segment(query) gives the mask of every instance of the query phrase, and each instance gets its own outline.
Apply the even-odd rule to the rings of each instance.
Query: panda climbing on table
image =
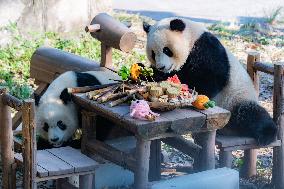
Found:
[[[252,81],[246,71],[239,62],[220,42],[214,35],[209,32],[201,25],[195,22],[185,19],[175,18],[166,18],[153,25],[144,22],[143,25],[144,30],[147,34],[147,39],[146,52],[151,64],[155,71],[156,80],[163,80],[170,76],[177,74],[182,83],[186,84],[191,88],[195,88],[201,94],[206,95],[214,100],[218,106],[222,107],[231,111],[231,117],[229,123],[221,132],[229,134],[225,130],[238,135],[254,137],[260,145],[266,145],[272,142],[276,138],[277,128],[273,121],[266,110],[258,104],[256,91],[254,89]]]
[[[40,137],[39,144],[40,148],[59,147],[63,145],[68,145],[72,144],[72,140],[71,140],[74,133],[79,127],[79,118],[80,118],[78,110],[75,104],[72,102],[71,97],[66,88],[75,87],[88,86],[112,83],[114,81],[109,79],[121,79],[111,72],[100,71],[80,72],[69,71],[64,73],[55,79],[49,86],[46,91],[41,97],[35,95],[36,111],[36,118],[37,132]],[[108,134],[107,127],[99,127],[101,134],[106,136]],[[79,147],[81,145],[76,142],[75,147]],[[101,138],[103,141],[103,136]],[[107,122],[106,120],[103,121]]]

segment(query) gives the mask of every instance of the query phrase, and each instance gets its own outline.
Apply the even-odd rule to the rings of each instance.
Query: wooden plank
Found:
[[[37,164],[41,167],[47,170],[48,170],[49,175],[47,176],[52,176],[66,174],[74,173],[74,167],[73,167],[60,159],[49,152],[45,150],[41,150],[37,151],[37,158],[38,162]]]
[[[283,74],[284,68],[284,64],[282,63],[280,64],[275,64],[274,67],[274,77],[273,98],[273,118],[278,127],[278,134],[277,138],[282,141],[282,145],[273,149],[273,178],[272,178],[275,188],[284,188],[284,147],[283,143],[284,137],[284,113],[283,115],[284,109],[284,78]]]
[[[203,114],[194,110],[190,109],[186,108],[188,109],[176,109],[172,111],[161,113],[161,117],[162,116],[166,118],[170,121],[171,121],[171,128],[175,134],[186,134],[190,132],[192,132],[199,131],[205,124],[206,120],[206,116]]]
[[[105,143],[98,140],[92,139],[94,140],[89,140],[86,145],[88,151],[94,154],[96,154],[103,157],[103,158],[112,162],[123,167],[133,171],[135,170],[136,162],[135,158],[132,154],[128,154],[113,147]]]
[[[143,139],[139,139],[137,140],[136,155],[136,164],[134,174],[134,188],[137,189],[143,189],[147,188],[148,183],[149,165],[150,151],[150,147],[151,141],[141,140]]]
[[[89,112],[83,110],[82,112],[81,110],[82,118],[82,134],[81,145],[81,149],[82,153],[87,153],[86,146],[87,141],[93,138],[95,139],[96,137],[96,128],[97,122],[96,124],[97,118],[96,120],[97,116],[95,113]]]
[[[20,111],[18,111],[14,116],[12,119],[12,126],[13,130],[16,130],[18,126],[19,126],[22,121],[22,112]]]
[[[136,138],[133,136],[125,136],[127,137],[122,137],[109,140],[106,140],[105,143],[117,149],[126,153],[133,153],[136,147]]]
[[[49,149],[46,150],[63,161],[75,168],[75,173],[78,172],[88,171],[95,170],[99,164],[95,161],[83,154],[79,150],[69,147],[63,147],[59,148],[55,148]]]
[[[48,175],[48,171],[38,165],[37,166],[37,176],[42,177],[47,177]],[[16,161],[22,164],[23,164],[23,158],[21,153],[15,153],[15,157]]]
[[[171,146],[195,159],[197,158],[202,148],[202,147],[190,141],[185,139],[181,136],[177,136],[179,137],[170,137],[162,139],[163,142]]]
[[[230,118],[231,113],[229,111],[224,109],[217,106],[213,107],[206,110],[195,110],[206,115],[206,121],[207,119],[205,126],[204,124],[203,130],[207,131],[210,130],[222,129],[228,122]]]

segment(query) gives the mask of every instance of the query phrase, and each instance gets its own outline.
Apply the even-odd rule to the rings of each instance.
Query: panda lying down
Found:
[[[45,93],[40,97],[35,96],[36,108],[36,123],[38,128],[37,131],[40,137],[39,144],[38,143],[39,148],[58,147],[63,145],[72,143],[71,139],[74,133],[79,126],[79,119],[80,117],[76,106],[71,100],[71,96],[67,93],[67,88],[72,87],[76,87],[106,84],[113,82],[114,81],[109,79],[121,79],[110,71],[103,71],[77,72],[69,71],[64,73],[55,79],[49,86]],[[99,127],[103,129],[99,131],[104,133],[101,135],[108,136],[108,131],[104,130],[105,127]],[[76,143],[74,147],[79,147]]]
[[[197,23],[186,19],[172,18],[166,18],[151,26],[145,22],[143,25],[144,30],[147,34],[147,43],[146,48],[147,56],[156,73],[154,75],[157,81],[166,79],[169,76],[177,74],[182,83],[186,84],[191,88],[195,87],[198,92],[206,95],[213,99],[217,105],[231,111],[231,118],[228,125],[222,130],[224,134],[232,133],[238,135],[254,137],[260,145],[265,145],[270,143],[276,138],[277,128],[273,121],[265,109],[260,106],[257,101],[257,95],[252,82],[246,71],[239,62],[219,41],[214,35],[210,33],[202,26]]]

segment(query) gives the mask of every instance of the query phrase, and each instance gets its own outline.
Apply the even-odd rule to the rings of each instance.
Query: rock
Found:
[[[64,32],[73,31],[77,31],[83,28],[90,23],[91,19],[97,14],[101,12],[110,12],[112,9],[112,0],[83,0],[79,1],[75,0],[44,0],[40,1],[28,0],[24,1],[18,0],[2,0],[0,3],[0,15],[1,19],[0,23],[0,27],[6,25],[10,22],[16,22],[21,32],[37,31],[41,32],[45,31]]]

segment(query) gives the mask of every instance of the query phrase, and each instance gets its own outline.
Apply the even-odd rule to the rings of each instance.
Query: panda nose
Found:
[[[55,138],[49,139],[53,142],[56,142],[60,139],[57,137]]]

